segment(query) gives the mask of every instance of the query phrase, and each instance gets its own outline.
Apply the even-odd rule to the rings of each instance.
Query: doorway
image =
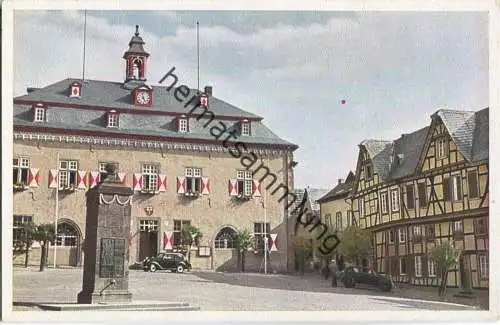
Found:
[[[158,255],[158,220],[140,220],[139,248],[139,260],[141,261],[148,257],[152,257]]]

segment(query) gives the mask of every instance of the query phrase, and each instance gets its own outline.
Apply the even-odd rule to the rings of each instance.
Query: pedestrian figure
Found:
[[[337,287],[337,265],[335,260],[332,260],[330,265],[330,269],[332,277],[332,287]]]

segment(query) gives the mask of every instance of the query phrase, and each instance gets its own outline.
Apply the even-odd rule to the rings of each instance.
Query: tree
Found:
[[[359,265],[361,260],[369,257],[372,248],[371,245],[371,235],[369,231],[358,227],[354,225],[352,225],[343,230],[339,237],[340,242],[338,246],[338,250],[340,254],[342,254],[346,261]]]
[[[191,225],[188,225],[183,227],[182,232],[182,243],[187,243],[187,249],[188,259],[190,262],[191,254],[191,247],[194,243],[197,247],[199,244],[199,242],[202,237],[202,234],[200,230],[196,227]]]
[[[53,224],[49,223],[43,223],[34,227],[34,234],[33,238],[41,243],[41,250],[40,271],[43,271],[46,264],[48,252],[49,243],[55,240],[56,235],[55,234],[55,228]]]
[[[295,253],[296,265],[300,274],[304,276],[305,270],[305,263],[307,258],[311,255],[313,247],[312,239],[307,236],[302,236],[294,236],[292,240],[292,245],[295,249]]]
[[[440,275],[441,283],[438,290],[438,296],[444,296],[446,291],[446,287],[449,270],[455,267],[459,261],[460,255],[460,251],[455,248],[451,243],[445,243],[438,246],[433,247],[430,253],[430,260],[434,262],[437,268]]]
[[[29,252],[34,240],[34,239],[36,228],[35,224],[33,222],[29,222],[25,224],[24,224],[22,228],[23,233],[22,234],[22,239],[25,252],[25,265],[26,269],[28,267],[29,259]]]
[[[234,238],[235,242],[238,252],[238,259],[241,263],[240,268],[241,266],[241,272],[244,272],[245,268],[245,253],[251,248],[252,248],[254,243],[252,234],[246,229],[242,229],[244,230],[239,231],[236,233]]]

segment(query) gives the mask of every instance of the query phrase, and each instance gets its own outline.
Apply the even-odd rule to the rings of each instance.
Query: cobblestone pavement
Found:
[[[470,310],[473,308],[461,305],[400,298],[396,296],[365,289],[331,288],[328,282],[317,277],[305,277],[285,275],[241,274],[230,274],[211,272],[196,272],[181,274],[166,272],[149,273],[138,270],[130,270],[130,290],[137,300],[184,301],[200,307],[203,310],[231,310],[235,311],[252,310],[258,311],[271,310],[293,311],[302,310],[312,311],[365,310]],[[76,296],[81,289],[82,269],[47,269],[43,272],[14,268],[13,289],[14,310],[30,310],[22,306],[29,302],[40,303],[76,303]]]

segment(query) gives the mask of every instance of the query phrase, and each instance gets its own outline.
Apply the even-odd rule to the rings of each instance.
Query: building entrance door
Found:
[[[139,248],[139,260],[142,260],[148,257],[156,256],[158,253],[158,220],[140,220]]]

